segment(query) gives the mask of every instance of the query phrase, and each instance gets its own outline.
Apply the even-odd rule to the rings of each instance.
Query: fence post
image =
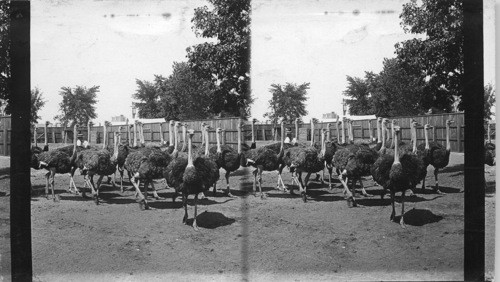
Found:
[[[262,140],[265,141],[266,140],[265,131],[265,127],[263,127],[261,128],[262,134]]]
[[[52,141],[53,143],[57,143],[56,140],[55,136],[55,132],[54,128],[51,129]]]
[[[8,129],[7,128],[7,124],[6,120],[3,121],[5,121],[3,129],[3,147],[4,147],[3,149],[4,155],[8,156],[7,151],[7,140],[8,142],[7,133]]]
[[[48,144],[48,140],[47,131],[48,121],[46,121],[44,127],[44,134],[45,144]]]
[[[461,141],[461,125],[462,127],[461,123],[459,126],[457,123],[457,148],[458,152],[462,152]]]
[[[433,140],[433,142],[436,142],[436,128],[434,125],[432,128]]]

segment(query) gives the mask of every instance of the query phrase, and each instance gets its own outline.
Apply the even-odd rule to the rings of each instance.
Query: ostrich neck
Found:
[[[187,166],[190,167],[195,166],[193,165],[192,150],[192,137],[190,134],[188,141],[188,162]]]
[[[241,127],[242,126],[238,125],[237,134],[238,134],[237,138],[238,148],[237,147],[238,151],[238,154],[242,153],[241,152],[241,142],[242,144],[241,135]]]
[[[174,151],[178,151],[178,131],[177,128],[174,132]]]
[[[394,163],[400,163],[398,148],[398,141],[397,134],[395,134],[394,137],[394,145],[395,143],[394,152]]]
[[[186,138],[187,130],[186,132],[186,128],[183,124],[182,130],[183,144],[181,150],[182,151],[184,151],[186,148],[186,144],[187,146],[186,141],[187,141]]]
[[[381,138],[381,133],[379,121],[377,119],[377,141],[380,142],[381,142],[382,136]]]
[[[251,128],[252,142],[253,143],[255,143],[255,137],[254,128],[254,124],[252,121]]]
[[[380,150],[381,152],[384,147],[385,149],[386,142],[385,138],[386,136],[385,137],[386,130],[385,125],[383,122],[381,125],[382,129],[381,127],[381,140],[382,142]]]
[[[337,122],[336,124],[336,128],[337,142],[340,143],[340,137],[339,126]]]
[[[342,122],[342,127],[341,125],[342,131],[342,142],[343,144],[346,143],[345,136],[345,128],[344,123],[346,122]]]
[[[330,141],[331,139],[330,126],[328,126],[327,129],[327,135],[326,139]]]
[[[217,152],[220,153],[222,152],[221,148],[220,139],[220,131],[218,132],[216,132],[216,140],[217,148]]]
[[[395,136],[394,127],[394,122],[391,122],[391,148],[394,148],[395,144],[395,139],[394,141]]]
[[[133,133],[134,137],[133,146],[136,147],[137,147],[137,125],[135,122],[133,126],[133,131],[134,131]]]
[[[446,150],[449,151],[451,150],[450,137],[450,128],[448,124],[446,124]]]
[[[417,127],[413,126],[412,131],[413,135],[412,133],[412,139],[413,145],[412,152],[417,152],[417,139],[416,128]]]
[[[209,156],[209,136],[208,129],[205,129],[205,136],[206,140],[205,145],[205,155],[208,156]]]
[[[429,141],[428,136],[428,130],[427,128],[425,129],[424,130],[425,145],[425,149],[430,149]]]
[[[173,145],[173,133],[172,135],[173,131],[173,125],[169,123],[169,144],[172,145]]]
[[[107,129],[105,125],[103,127],[103,149],[107,148],[106,147],[107,139]],[[76,140],[76,136],[75,134],[75,138]]]
[[[73,141],[74,141],[73,143],[74,147],[73,145],[73,150],[71,158],[72,162],[76,159],[77,151],[77,141],[76,137],[77,133],[77,128],[75,124],[73,131],[73,135],[75,136]]]
[[[314,124],[311,120],[311,146],[314,146]]]
[[[282,121],[281,126],[281,130],[282,134],[281,135],[280,150],[280,155],[282,155],[284,151],[284,124]]]
[[[113,160],[116,160],[118,156],[118,151],[119,137],[120,139],[119,135],[115,134],[114,137]]]
[[[162,127],[163,122],[162,124],[161,122],[159,127],[160,135],[160,141],[162,145],[164,142]]]

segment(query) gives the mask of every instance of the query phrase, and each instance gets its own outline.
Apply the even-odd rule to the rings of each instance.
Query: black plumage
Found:
[[[453,120],[446,120],[446,147],[439,143],[435,142],[429,142],[429,149],[425,152],[427,152],[427,157],[428,163],[426,166],[426,170],[429,163],[431,165],[434,167],[435,184],[434,191],[440,194],[445,194],[439,190],[439,186],[438,179],[439,169],[446,167],[449,163],[449,159],[451,151],[450,138],[450,124],[454,122]],[[425,189],[425,176],[422,185],[422,189]],[[419,148],[420,149],[422,144],[421,144]]]
[[[54,180],[55,174],[61,174],[70,173],[70,190],[72,184],[76,191],[76,186],[73,179],[74,173],[74,164],[76,157],[76,138],[74,138],[73,150],[70,152],[63,150],[56,150],[44,151],[37,148],[32,149],[31,158],[31,167],[35,169],[44,169],[48,170],[47,174],[45,175],[46,179],[45,195],[48,199],[48,190],[50,185],[51,189],[54,202],[57,200],[54,189]],[[78,126],[74,125],[74,132],[75,134]]]

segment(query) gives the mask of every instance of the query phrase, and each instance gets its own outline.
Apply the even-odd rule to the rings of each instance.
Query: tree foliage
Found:
[[[365,78],[347,77],[348,83],[348,87],[343,93],[348,97],[353,98],[346,100],[349,106],[349,113],[353,115],[363,115],[374,114],[382,116],[414,115],[424,113],[428,109],[422,106],[423,93],[425,92],[426,83],[423,77],[405,69],[398,59],[393,58],[391,59],[384,59],[383,66],[383,70],[377,74],[370,72],[365,72]]]
[[[99,86],[94,86],[88,89],[83,86],[77,86],[73,89],[70,87],[62,87],[59,94],[64,98],[60,104],[60,115],[55,116],[55,119],[59,120],[64,126],[72,126],[75,122],[80,126],[86,126],[88,121],[97,117],[95,110],[95,105],[97,102],[96,95],[99,91]]]
[[[355,77],[347,76],[348,85],[346,90],[344,90],[343,94],[352,99],[346,99],[346,102],[349,107],[349,115],[367,115],[374,114],[375,110],[373,106],[370,91],[370,85],[368,79],[366,79]],[[366,77],[370,75],[370,73],[366,73]]]
[[[292,122],[296,119],[308,114],[308,113],[305,107],[305,103],[308,99],[307,95],[307,91],[309,88],[310,83],[305,83],[298,85],[291,83],[286,83],[285,87],[279,84],[272,84],[270,90],[272,97],[269,101],[269,105],[270,111],[263,115],[264,117],[268,117],[272,123],[278,123],[282,118],[287,123]]]
[[[0,66],[0,99],[5,100],[7,104],[6,111],[8,114],[10,109],[9,105],[10,97],[9,98],[10,88],[10,47],[10,38],[9,34],[10,20],[9,13],[10,15],[10,1],[0,1]]]
[[[160,110],[159,100],[160,100],[156,85],[148,81],[136,79],[137,89],[135,93],[133,94],[133,98],[141,101],[133,104],[138,110],[138,116],[142,118],[158,118],[162,117],[162,113]]]
[[[250,105],[253,101],[250,91],[250,80],[249,76],[250,70],[250,0],[207,0],[214,7],[210,9],[206,6],[196,8],[192,21],[193,29],[198,37],[217,39],[216,42],[208,42],[196,45],[187,49],[188,64],[199,78],[209,81],[215,86],[210,98],[210,107],[215,114],[246,117],[250,116]]]
[[[426,37],[413,39],[396,44],[396,53],[398,58],[403,64],[405,69],[416,69],[429,81],[426,87],[425,96],[422,100],[422,107],[427,108],[432,107],[446,111],[450,110],[455,96],[461,98],[463,94],[462,80],[463,76],[463,15],[462,0],[422,0],[420,7],[416,0],[412,0],[408,3],[403,5],[403,11],[400,16],[403,29],[407,33],[424,35]],[[463,105],[459,102],[459,109],[463,110]]]
[[[492,111],[492,107],[495,106],[496,100],[495,93],[495,89],[494,89],[492,84],[490,83],[484,87],[484,119],[487,120],[491,120],[491,116],[493,116],[496,114]]]
[[[162,106],[163,116],[169,119],[173,118],[181,120],[192,119],[201,119],[211,117],[215,111],[212,107],[211,98],[213,91],[211,82],[204,79],[200,78],[194,73],[186,62],[174,62],[173,67],[173,73],[167,79],[157,76],[156,83],[160,92],[160,105]]]
[[[46,101],[44,100],[42,96],[42,92],[37,88],[31,90],[31,109],[30,114],[31,112],[30,119],[30,123],[33,125],[37,123],[40,118],[38,114],[39,110],[44,106]]]

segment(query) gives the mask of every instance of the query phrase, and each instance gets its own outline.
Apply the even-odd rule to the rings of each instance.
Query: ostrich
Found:
[[[400,127],[396,125],[395,130],[394,141],[395,147],[393,156],[383,154],[379,156],[373,166],[376,171],[374,174],[374,179],[383,186],[384,190],[389,190],[391,195],[392,211],[390,218],[391,222],[395,217],[395,192],[402,192],[402,207],[400,225],[405,229],[404,216],[404,204],[405,192],[413,186],[418,178],[418,169],[424,169],[422,161],[414,154],[410,153],[403,153],[399,150],[398,137],[400,131]]]
[[[56,173],[61,174],[70,173],[70,190],[72,184],[76,191],[77,189],[73,178],[74,174],[73,163],[74,163],[77,155],[76,140],[77,124],[76,126],[76,122],[73,129],[74,135],[73,150],[71,154],[61,150],[42,151],[41,153],[32,152],[31,161],[31,167],[37,169],[44,169],[48,170],[47,174],[45,175],[46,179],[45,197],[49,200],[48,190],[50,185],[52,193],[53,200],[58,202],[58,198],[56,198],[54,188],[54,178]]]
[[[186,167],[185,168],[181,175],[177,175],[178,178],[182,177],[182,181],[176,189],[178,192],[182,193],[183,203],[185,214],[183,218],[183,223],[187,223],[188,216],[187,209],[187,199],[188,195],[193,194],[195,195],[194,202],[195,207],[194,212],[193,228],[198,232],[197,220],[196,222],[197,212],[197,206],[198,194],[208,190],[210,183],[213,179],[210,170],[207,166],[207,161],[210,159],[200,156],[193,156],[192,142],[192,138],[194,134],[194,130],[189,130],[188,143],[188,150]],[[207,140],[206,151],[208,151],[208,137]]]
[[[429,146],[430,148],[428,152],[429,154],[429,164],[433,166],[434,168],[435,184],[434,191],[439,194],[446,194],[439,190],[438,178],[439,170],[447,166],[449,162],[449,158],[451,150],[450,139],[450,124],[454,122],[453,120],[446,120],[446,147],[436,142],[430,142]],[[425,189],[425,182],[423,180],[422,189]]]
[[[375,151],[379,151],[382,146],[382,142],[381,127],[382,119],[383,118],[379,117],[376,119],[377,131],[377,140],[376,144],[370,146],[370,148],[374,149]]]
[[[124,166],[131,175],[131,181],[135,189],[139,204],[141,210],[149,208],[147,201],[147,189],[149,183],[153,189],[153,194],[156,199],[161,199],[158,195],[154,187],[153,180],[156,179],[163,178],[163,175],[172,158],[170,154],[157,148],[151,147],[146,147],[130,152],[126,158]],[[144,197],[139,188],[141,179],[144,181]]]
[[[216,161],[219,168],[223,168],[226,172],[225,174],[226,182],[226,193],[228,197],[233,197],[230,191],[229,182],[230,173],[235,171],[241,166],[243,166],[246,159],[242,152],[241,145],[241,128],[242,127],[238,126],[238,147],[237,152],[231,147],[227,145],[221,145],[219,137],[221,132],[221,128],[216,128],[216,137],[217,145],[210,148],[210,154],[217,156]],[[216,191],[215,185],[213,193],[215,197]]]
[[[170,120],[169,123],[169,145],[166,150],[169,154],[173,154],[172,153],[174,149],[174,144],[173,146],[174,140],[174,136],[173,132],[174,128],[174,120]]]
[[[314,146],[313,140],[311,137],[311,145],[307,147],[293,147],[287,150],[283,158],[283,162],[289,167],[291,172],[296,174],[292,174],[292,179],[298,183],[302,198],[305,203],[307,200],[307,186],[310,175],[324,169],[325,153],[325,132],[323,131],[321,135],[322,147],[319,152]],[[302,182],[301,175],[303,172],[307,172],[304,185]],[[314,132],[314,122],[311,120],[311,131]],[[289,193],[293,194],[293,190],[291,188]]]
[[[246,164],[244,166],[250,165],[256,168],[253,172],[254,178],[253,189],[256,196],[256,190],[257,176],[258,180],[260,196],[263,200],[266,196],[262,191],[262,171],[270,171],[279,170],[278,181],[278,186],[281,180],[281,184],[282,183],[280,166],[284,155],[284,134],[281,134],[281,148],[278,154],[273,147],[267,146],[263,146],[253,149],[244,152],[245,161],[241,162]],[[284,120],[281,123],[281,129],[284,133]]]
[[[103,177],[113,174],[116,171],[118,154],[118,133],[115,131],[114,146],[113,152],[112,156],[106,149],[96,151],[94,150],[82,150],[78,155],[76,161],[76,165],[85,176],[86,185],[90,187],[94,201],[98,206],[99,202],[99,190]],[[94,185],[93,179],[94,175],[98,175],[97,186]]]

